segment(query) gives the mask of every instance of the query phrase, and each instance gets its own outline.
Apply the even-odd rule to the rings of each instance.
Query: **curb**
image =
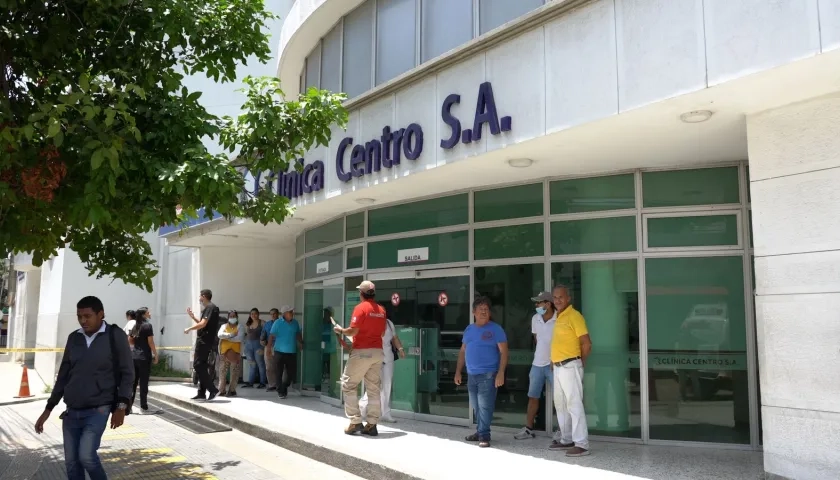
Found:
[[[178,383],[191,383],[192,379],[187,377],[162,377],[150,376],[150,382],[155,382]]]
[[[202,405],[161,393],[149,390],[148,394],[150,398],[193,412],[251,436],[311,459],[340,469],[369,480],[420,480],[420,478],[359,458],[316,444],[243,421],[233,416],[217,412]]]
[[[0,401],[0,407],[16,405],[30,403],[49,399],[49,396],[34,396],[36,397],[20,399],[15,399],[7,401]]]

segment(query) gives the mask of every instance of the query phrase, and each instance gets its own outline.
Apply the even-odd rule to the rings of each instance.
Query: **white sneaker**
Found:
[[[535,438],[535,434],[533,432],[528,426],[522,428],[519,432],[514,435],[514,438],[518,440],[528,439],[532,439]]]
[[[386,416],[388,417],[380,417],[380,419],[378,419],[382,422],[389,423],[396,423],[396,420],[390,416]]]

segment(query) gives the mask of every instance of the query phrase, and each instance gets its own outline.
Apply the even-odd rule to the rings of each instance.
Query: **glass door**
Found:
[[[339,381],[343,367],[342,350],[333,331],[332,318],[340,325],[344,325],[344,279],[340,278],[323,282],[323,304],[320,313],[319,336],[320,344],[321,384],[320,390],[322,399],[330,403],[339,404],[341,400],[341,393]]]
[[[454,373],[463,331],[471,321],[470,305],[473,299],[468,269],[442,269],[368,275],[377,284],[377,301],[384,306],[407,353],[406,358],[395,362],[392,396],[392,408],[398,416],[452,424],[469,424],[469,399],[465,381],[461,386],[454,385]]]

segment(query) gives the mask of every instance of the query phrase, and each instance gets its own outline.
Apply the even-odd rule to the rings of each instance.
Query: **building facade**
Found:
[[[184,308],[195,304],[200,288],[212,288],[222,309],[250,310],[294,304],[305,334],[298,378],[303,392],[339,405],[338,377],[346,357],[330,333],[330,317],[346,325],[362,279],[372,280],[410,355],[396,364],[393,399],[396,415],[454,424],[473,422],[466,390],[451,382],[462,330],[472,321],[469,305],[477,294],[493,299],[493,318],[506,329],[512,353],[507,380],[497,399],[497,425],[519,427],[524,417],[531,346],[532,294],[556,284],[568,285],[592,332],[593,353],[584,377],[589,431],[602,438],[653,444],[700,444],[764,450],[766,472],[785,478],[810,479],[840,477],[840,456],[834,450],[840,429],[840,389],[837,385],[840,335],[835,313],[840,302],[840,193],[840,3],[829,0],[553,0],[299,0],[291,4],[279,34],[277,74],[286,86],[348,92],[348,130],[334,129],[329,144],[306,152],[302,173],[247,174],[248,188],[277,188],[297,206],[295,216],[280,226],[216,219],[161,233],[170,246],[162,252],[161,309],[165,324],[176,334],[187,324]],[[554,428],[550,394],[537,417],[542,430]]]

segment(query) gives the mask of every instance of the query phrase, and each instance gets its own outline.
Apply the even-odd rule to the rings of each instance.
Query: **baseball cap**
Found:
[[[531,301],[536,302],[551,302],[553,301],[553,297],[551,293],[547,292],[541,292],[536,296],[531,298]]]
[[[294,307],[290,305],[282,305],[280,309],[280,313],[281,315],[288,312],[294,311]]]
[[[375,286],[373,282],[369,281],[366,280],[356,287],[359,290],[364,293],[368,293],[376,291],[375,290]]]

